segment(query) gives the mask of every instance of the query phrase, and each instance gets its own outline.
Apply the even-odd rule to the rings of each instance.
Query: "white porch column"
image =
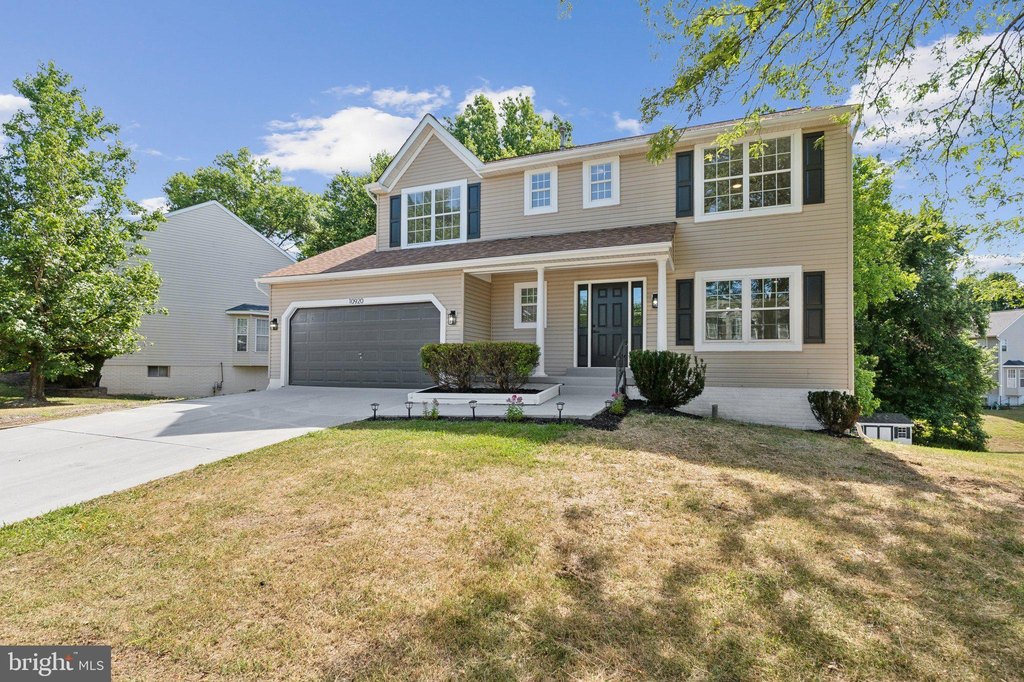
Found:
[[[667,297],[667,256],[660,256],[657,261],[658,267],[658,271],[657,294],[658,298],[657,321],[657,344],[656,349],[661,352],[668,349],[667,319],[668,312]]]
[[[545,339],[544,335],[546,323],[546,297],[544,277],[545,271],[543,265],[536,268],[537,276],[537,298],[536,343],[540,350],[539,360],[534,375],[540,377],[546,376],[545,369]]]

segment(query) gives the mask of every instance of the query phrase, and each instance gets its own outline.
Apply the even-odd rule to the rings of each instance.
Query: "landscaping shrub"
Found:
[[[510,422],[519,422],[523,420],[525,415],[523,404],[523,398],[514,394],[506,400],[507,407],[506,410],[506,420]]]
[[[830,391],[812,391],[807,394],[812,414],[828,433],[835,435],[841,435],[849,430],[853,429],[860,414],[860,406],[857,398],[853,395],[839,391],[834,390]]]
[[[423,368],[435,384],[447,389],[459,391],[469,391],[472,387],[473,379],[477,371],[476,349],[470,344],[449,344],[440,343],[424,345],[421,351],[421,360]]]
[[[706,369],[705,363],[686,354],[664,351],[633,350],[630,354],[630,364],[638,390],[652,407],[671,409],[686,404],[701,394],[704,388]]]
[[[498,392],[514,392],[520,389],[527,381],[539,362],[540,350],[536,344],[519,342],[487,342],[470,343],[474,348],[480,373],[488,383],[494,386]]]

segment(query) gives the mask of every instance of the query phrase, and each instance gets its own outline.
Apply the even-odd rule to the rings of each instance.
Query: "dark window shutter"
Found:
[[[694,185],[693,181],[694,173],[693,161],[694,152],[690,151],[676,153],[676,217],[690,217],[694,215]]]
[[[401,196],[390,196],[390,238],[389,243],[390,247],[401,247]]]
[[[468,184],[467,191],[467,204],[468,208],[467,213],[467,219],[468,223],[467,236],[470,239],[476,239],[480,238],[480,215],[481,187],[480,183]]]
[[[824,148],[823,143],[816,143],[824,137],[823,131],[803,134],[803,204],[810,204],[825,203],[825,193],[824,182],[825,178],[824,157]]]
[[[821,271],[804,273],[804,319],[803,342],[809,344],[825,344],[825,273]]]
[[[694,345],[694,279],[679,279],[676,283],[676,345],[689,346]]]

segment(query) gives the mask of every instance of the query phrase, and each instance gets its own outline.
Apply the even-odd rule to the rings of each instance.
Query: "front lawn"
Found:
[[[26,425],[56,419],[60,419],[136,407],[167,399],[144,396],[114,396],[99,398],[69,397],[51,397],[47,405],[39,406],[24,406],[25,392],[23,388],[0,384],[0,429]]]
[[[1024,453],[1024,407],[998,410],[988,410],[984,411],[985,428],[990,437],[987,447],[991,452]]]
[[[356,678],[601,679],[1018,679],[1024,667],[1024,461],[1020,457],[883,444],[738,424],[633,414],[616,433],[553,425],[422,422],[366,422],[319,432],[0,530],[0,642],[112,644],[117,679],[248,679],[327,680]]]

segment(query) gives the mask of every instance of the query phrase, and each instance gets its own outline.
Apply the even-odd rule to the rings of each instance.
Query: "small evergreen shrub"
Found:
[[[435,384],[446,389],[465,392],[471,389],[478,365],[475,350],[472,344],[448,344],[439,343],[426,345],[420,350],[422,366]]]
[[[816,419],[828,433],[835,435],[841,435],[854,428],[860,413],[860,404],[855,396],[841,391],[831,390],[833,391],[812,391],[808,393],[808,399],[812,413]]]
[[[651,406],[664,409],[670,409],[687,404],[702,393],[705,384],[706,366],[703,361],[686,354],[667,351],[638,350],[630,352],[630,364],[638,390]]]
[[[480,375],[499,392],[514,392],[519,390],[527,381],[539,362],[540,350],[536,344],[520,342],[495,342],[487,341],[468,344],[474,347],[476,359]]]

